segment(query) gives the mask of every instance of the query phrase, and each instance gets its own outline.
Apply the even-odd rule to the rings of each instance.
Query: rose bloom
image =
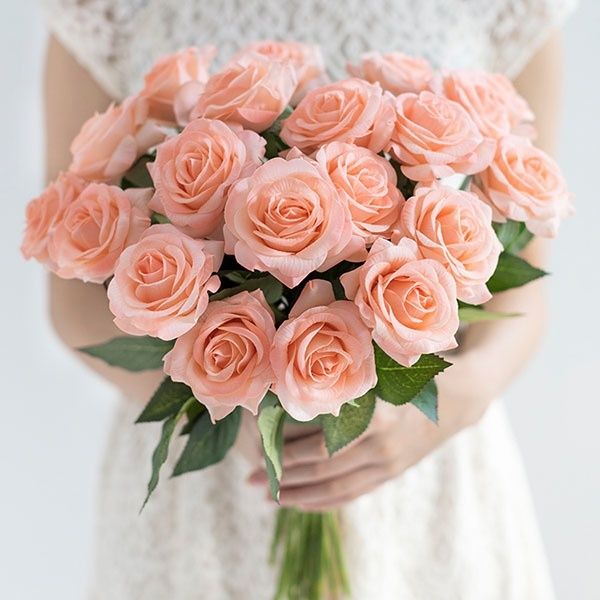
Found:
[[[475,70],[458,70],[436,77],[432,82],[431,86],[432,90],[460,104],[469,114],[483,136],[498,139],[508,134],[522,123],[533,120],[533,115],[526,102],[517,92],[511,82],[504,75]]]
[[[88,180],[116,183],[141,155],[164,139],[164,133],[154,121],[148,119],[148,99],[131,96],[118,105],[111,104],[104,113],[96,114],[85,122],[70,146],[73,160],[68,170]]]
[[[220,301],[211,302],[196,326],[177,340],[173,349],[164,358],[164,370],[175,381],[184,383],[191,387],[195,397],[208,409],[213,423],[229,414],[238,406],[242,406],[257,415],[259,405],[274,380],[270,360],[270,349],[275,333],[274,317],[261,291],[249,292],[244,292]]]
[[[144,86],[140,96],[148,99],[150,117],[168,123],[176,123],[175,106],[176,99],[184,86],[192,86],[196,90],[198,85],[202,88],[209,78],[208,69],[211,62],[216,54],[216,49],[213,45],[201,48],[191,47],[181,51],[159,58],[144,78]]]
[[[124,191],[118,187],[101,183],[93,183],[86,186],[76,200],[69,205],[50,239],[48,246],[49,259],[56,267],[55,271],[58,276],[67,279],[77,278],[87,282],[102,283],[112,275],[117,260],[125,248],[138,241],[143,233],[150,225],[149,211],[147,205],[152,193],[151,189],[129,189]]]
[[[48,248],[48,241],[54,230],[63,217],[65,210],[76,200],[87,184],[85,180],[69,172],[59,173],[56,180],[50,183],[41,195],[29,202],[26,209],[26,226],[21,249],[22,253],[26,259],[33,258],[40,262],[49,263]],[[56,266],[48,264],[51,269]]]
[[[475,194],[442,185],[436,185],[432,187],[418,187],[413,197],[407,200],[402,210],[399,236],[412,238],[416,243],[423,258],[432,259],[445,266],[456,282],[458,299],[471,304],[481,304],[491,299],[491,294],[485,285],[495,270],[502,247],[492,226],[492,211]]]
[[[238,262],[247,269],[269,272],[288,287],[294,287],[314,270],[325,270],[343,260],[358,260],[362,258],[361,248],[365,244],[354,234],[348,208],[338,195],[334,185],[314,161],[293,153],[289,159],[275,158],[263,164],[249,177],[240,181],[231,188],[225,208],[225,252],[234,254]]]
[[[557,233],[561,219],[572,213],[571,196],[568,191],[565,180],[557,164],[548,154],[537,148],[527,138],[511,135],[500,140],[493,162],[487,169],[474,177],[471,188],[492,208],[494,220],[503,222],[508,219],[524,222],[531,233],[544,237],[554,237]]]
[[[190,330],[196,323],[208,305],[208,292],[216,292],[221,284],[218,276],[212,274],[220,268],[223,257],[223,243],[218,241],[195,240],[176,229],[172,224],[154,225],[145,231],[139,242],[125,250],[116,265],[115,274],[108,287],[109,307],[115,317],[114,322],[122,331],[134,335],[148,335],[166,340],[171,340]]]
[[[308,421],[321,414],[332,414],[337,416],[344,403],[360,397],[375,386],[377,381],[372,343],[369,330],[362,322],[356,306],[350,301],[335,301],[331,284],[323,280],[311,280],[307,284],[290,312],[290,318],[281,325],[275,335],[271,352],[271,360],[275,377],[273,388],[285,410],[297,421]]]
[[[391,357],[404,366],[412,366],[422,354],[448,350],[457,347],[455,335],[459,325],[456,285],[451,275],[437,260],[421,258],[416,244],[412,239],[404,238],[397,245],[383,239],[377,240],[371,249],[367,261],[359,268],[344,274],[340,278],[347,296],[355,302],[365,323],[372,331],[373,340]]]
[[[258,132],[268,129],[287,106],[296,88],[297,82],[293,66],[288,62],[275,61],[256,54],[251,60],[231,64],[209,79],[204,90],[191,114],[192,119],[200,117],[211,118],[239,124],[245,128]]]
[[[492,139],[484,138],[467,112],[457,103],[428,91],[424,91],[418,94],[409,93],[400,95],[396,100],[396,120],[389,148],[390,153],[402,164],[401,169],[405,176],[415,181],[428,182],[435,178],[447,177],[456,173],[471,174],[481,171],[489,164],[493,156],[495,143]]]
[[[295,106],[308,91],[319,85],[326,83],[328,79],[326,73],[323,59],[320,48],[316,45],[312,45],[299,42],[287,42],[267,40],[248,45],[244,48],[234,57],[233,62],[243,63],[249,60],[256,54],[262,55],[272,60],[291,63],[296,74],[297,84],[295,91],[289,103]]]
[[[368,149],[345,143],[333,142],[322,147],[316,155],[316,159],[328,173],[340,196],[348,204],[355,233],[361,237],[366,245],[370,245],[379,237],[390,237],[393,229],[397,224],[404,199],[397,186],[397,176],[389,161]]]
[[[372,51],[362,55],[360,63],[356,65],[348,64],[347,71],[352,76],[364,79],[372,83],[379,83],[383,89],[388,91],[395,95],[410,92],[417,93],[427,88],[429,82],[433,76],[433,71],[429,62],[422,58],[414,57],[398,52],[381,53]]]
[[[234,125],[230,126],[221,121],[208,119],[196,119],[185,127],[181,133],[162,143],[157,150],[156,160],[148,166],[156,191],[150,206],[156,211],[166,215],[173,224],[195,237],[208,236],[222,223],[225,200],[230,186],[238,180],[251,174],[261,162],[266,141],[257,134]]]
[[[328,84],[310,91],[300,102],[294,111],[282,124],[281,139],[291,147],[297,147],[305,153],[310,154],[326,143],[334,141],[347,142],[366,147],[376,152],[383,150],[388,144],[394,123],[393,97],[383,91],[378,84],[372,84],[357,78],[353,78]]]

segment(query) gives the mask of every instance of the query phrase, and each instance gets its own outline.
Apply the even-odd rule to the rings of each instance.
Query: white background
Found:
[[[33,2],[12,2],[3,7],[0,23],[0,123],[0,208],[4,233],[0,235],[2,276],[0,286],[1,343],[0,474],[0,597],[13,600],[75,600],[83,597],[91,561],[95,485],[112,406],[112,391],[80,367],[54,338],[45,315],[45,282],[41,268],[23,262],[18,254],[25,202],[42,188],[41,71],[45,34],[41,13]],[[598,57],[600,53],[600,3],[586,0],[566,26],[567,81],[560,161],[577,196],[578,216],[567,223],[555,245],[551,269],[556,274],[549,283],[553,319],[543,347],[530,369],[511,389],[506,401],[525,459],[560,600],[600,599],[599,539],[600,533],[598,460],[600,456],[599,327],[600,266],[599,237],[600,216],[598,142],[600,138]]]

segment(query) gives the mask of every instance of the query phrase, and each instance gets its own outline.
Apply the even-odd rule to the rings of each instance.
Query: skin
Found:
[[[284,474],[281,491],[281,504],[309,510],[333,509],[373,490],[383,483],[400,475],[460,431],[477,423],[490,405],[505,389],[533,355],[545,328],[546,310],[543,281],[536,281],[522,288],[497,295],[488,305],[491,310],[525,313],[523,318],[478,324],[468,328],[459,353],[448,358],[454,365],[437,379],[439,391],[439,425],[432,424],[414,406],[395,407],[379,401],[371,426],[363,436],[331,458],[327,454],[322,434],[312,426],[287,427],[284,451]],[[84,121],[95,111],[104,111],[111,99],[59,43],[51,37],[47,53],[45,93],[47,156],[47,177],[52,179],[70,163],[69,145]],[[69,348],[98,343],[122,334],[113,324],[104,287],[73,280],[62,280],[52,276],[50,280],[50,313],[56,331]],[[536,54],[515,82],[518,89],[527,99],[536,115],[537,145],[550,153],[555,152],[562,79],[561,39],[557,32]],[[77,357],[102,377],[114,384],[126,397],[145,403],[164,376],[161,372],[131,374],[77,353]],[[249,483],[267,488],[255,420],[246,413],[237,446],[254,465]],[[522,254],[532,263],[543,268],[546,258],[546,243],[535,239]]]

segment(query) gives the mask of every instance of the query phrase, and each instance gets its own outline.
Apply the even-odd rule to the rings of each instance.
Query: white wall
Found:
[[[81,369],[54,339],[46,319],[44,276],[36,265],[23,263],[18,253],[24,204],[42,187],[41,66],[45,33],[41,16],[33,2],[13,2],[0,23],[0,122],[0,195],[6,234],[1,236],[3,274],[0,289],[3,340],[1,347],[0,482],[0,597],[18,600],[75,600],[83,597],[91,559],[94,489],[113,401],[110,389]],[[566,27],[567,85],[561,161],[577,197],[578,213],[564,228],[554,248],[550,286],[553,318],[544,346],[531,368],[513,387],[508,398],[509,410],[524,454],[560,599],[590,600],[600,598],[598,555],[600,493],[597,460],[600,455],[598,375],[600,371],[599,328],[596,313],[600,291],[598,236],[600,205],[597,195],[597,143],[600,133],[597,105],[600,94],[597,60],[600,50],[600,3],[587,0]]]

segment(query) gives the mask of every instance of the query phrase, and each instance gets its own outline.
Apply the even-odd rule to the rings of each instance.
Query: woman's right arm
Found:
[[[92,116],[94,112],[106,110],[111,99],[55,38],[51,37],[47,51],[44,88],[45,104],[47,173],[48,180],[54,179],[60,170],[66,169],[70,162],[69,145],[85,120]],[[77,280],[65,280],[50,276],[49,299],[52,322],[59,336],[67,346],[73,348],[99,343],[123,334],[115,326],[110,313],[105,288],[101,285],[87,284]],[[116,385],[127,397],[147,401],[163,376],[161,372],[135,374],[107,366],[99,360],[77,353],[79,358],[101,376]]]

